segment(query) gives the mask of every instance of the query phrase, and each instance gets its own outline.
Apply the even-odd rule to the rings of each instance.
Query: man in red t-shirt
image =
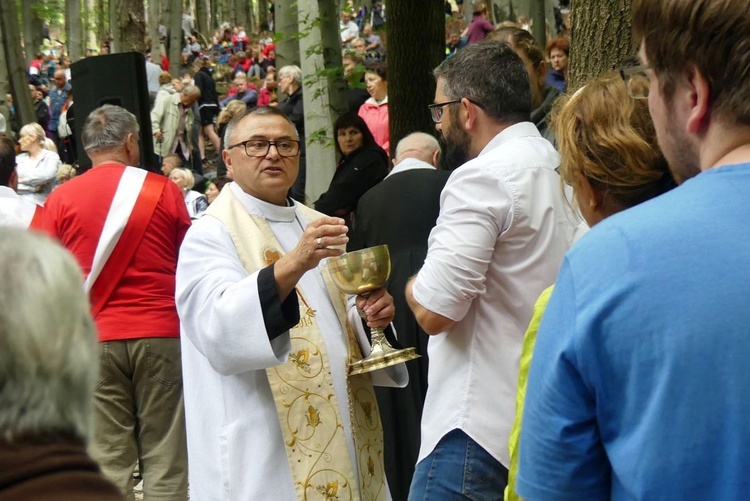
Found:
[[[178,187],[163,177],[131,166],[139,164],[138,127],[135,117],[122,108],[105,104],[86,118],[81,138],[84,148],[95,167],[61,186],[46,200],[44,228],[74,254],[84,274],[100,341],[100,375],[96,391],[95,436],[91,452],[109,478],[132,500],[133,470],[138,461],[144,481],[145,498],[156,500],[187,499],[186,454],[179,337],[179,321],[174,303],[175,273],[179,247],[191,222]]]

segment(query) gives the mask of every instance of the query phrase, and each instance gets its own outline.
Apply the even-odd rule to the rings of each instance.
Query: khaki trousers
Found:
[[[90,453],[100,465],[104,473],[122,492],[126,499],[133,500],[133,474],[137,461],[144,481],[144,501],[181,501],[187,499],[187,460],[179,338],[146,338],[133,340],[100,342],[100,373],[95,395],[95,434]]]

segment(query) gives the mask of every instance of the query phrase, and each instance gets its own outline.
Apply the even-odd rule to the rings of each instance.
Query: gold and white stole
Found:
[[[298,287],[300,310],[300,322],[290,330],[291,352],[288,362],[266,370],[284,439],[286,452],[298,499],[382,500],[387,498],[384,468],[382,425],[376,400],[369,375],[347,376],[348,401],[344,407],[337,401],[324,341],[309,297]],[[222,191],[206,212],[223,221],[230,233],[243,266],[250,273],[267,266],[282,256],[283,251],[266,220],[249,214],[229,189]],[[326,286],[348,344],[349,361],[361,358],[361,353],[353,331],[346,321],[346,298],[333,285],[328,273],[323,273]],[[358,468],[351,464],[340,412],[341,408],[349,408]],[[324,215],[300,205],[298,210],[310,222]]]

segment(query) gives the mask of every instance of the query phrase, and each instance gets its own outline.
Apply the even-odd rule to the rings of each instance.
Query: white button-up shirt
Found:
[[[413,286],[413,296],[423,307],[457,322],[448,330],[429,339],[428,350],[430,362],[428,391],[423,413],[420,461],[430,454],[441,438],[453,429],[461,429],[503,464],[509,466],[508,439],[514,416],[519,361],[524,333],[530,321],[534,303],[541,292],[555,281],[564,254],[572,244],[577,222],[562,194],[560,178],[554,170],[559,163],[558,155],[550,143],[542,138],[533,124],[526,122],[508,127],[490,141],[479,156],[455,170],[441,195],[441,209],[437,224],[430,234],[427,259]]]

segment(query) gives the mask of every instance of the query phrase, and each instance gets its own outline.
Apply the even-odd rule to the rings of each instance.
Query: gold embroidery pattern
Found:
[[[338,493],[338,481],[331,481],[333,482],[328,482],[325,486],[319,485],[316,487],[317,491],[321,493],[326,501],[332,501],[339,500]]]
[[[299,499],[318,499],[347,501],[376,500],[383,501],[387,496],[383,471],[383,450],[382,429],[371,430],[370,425],[379,426],[380,422],[370,379],[367,375],[347,378],[347,402],[351,418],[359,476],[350,461],[339,410],[345,407],[335,397],[322,337],[314,319],[315,313],[297,287],[301,302],[300,323],[291,330],[291,351],[287,363],[266,370],[273,395],[286,446],[287,457]],[[267,222],[262,218],[248,214],[230,190],[224,190],[208,210],[227,225],[244,267],[249,273],[275,262],[283,255]],[[361,358],[358,345],[346,320],[346,299],[323,274],[335,310],[348,341],[350,358]],[[323,215],[299,205],[299,211],[306,220],[313,221]],[[362,404],[352,396],[361,390],[370,393],[371,398],[362,398]],[[357,420],[362,420],[367,426],[358,425]],[[361,418],[355,418],[355,414],[361,414]]]
[[[290,460],[309,465],[305,479],[297,482],[304,495],[304,499],[349,500],[358,499],[352,488],[352,481],[344,474],[331,467],[334,463],[331,448],[343,439],[344,429],[339,417],[335,395],[328,391],[332,389],[332,379],[321,348],[305,335],[306,328],[314,328],[313,318],[309,317],[307,322],[302,321],[292,331],[291,342],[292,350],[288,362],[273,369],[277,376],[278,391],[283,397],[281,404],[287,411],[282,423],[286,428],[285,436],[289,438],[286,443]],[[300,303],[301,318],[310,308],[303,299]]]

